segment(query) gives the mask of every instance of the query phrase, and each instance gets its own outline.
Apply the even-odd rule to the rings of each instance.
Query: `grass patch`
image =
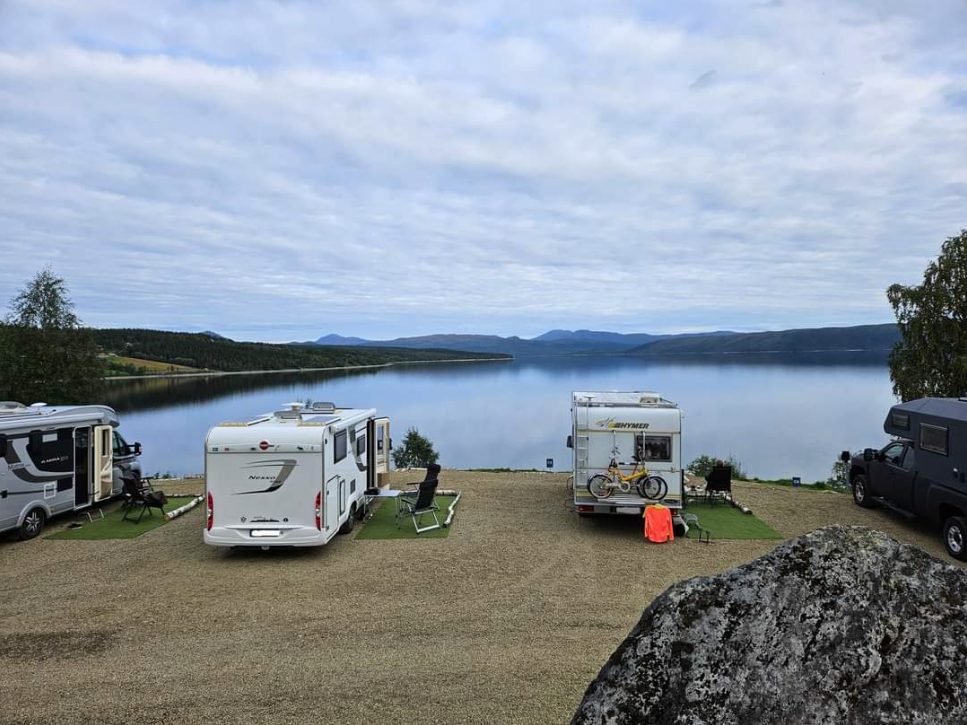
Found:
[[[121,506],[104,515],[103,519],[95,518],[93,522],[85,521],[81,527],[69,528],[46,537],[53,540],[97,540],[130,539],[159,527],[166,522],[157,509],[152,509],[151,514],[145,513],[140,523],[134,523],[140,511],[136,510],[128,520],[123,520],[124,511]],[[166,513],[184,505],[195,497],[169,497],[168,503],[163,507]]]
[[[684,513],[695,514],[698,518],[701,527],[711,531],[712,539],[755,540],[782,539],[780,535],[767,524],[753,515],[745,514],[738,509],[728,504],[711,505],[704,503],[689,503]]]
[[[813,483],[808,483],[802,482],[799,488],[804,490],[825,491],[832,491],[840,493],[846,493],[851,492],[849,488],[831,485],[828,482],[818,481]],[[785,487],[793,487],[793,483],[791,479],[783,479],[765,480],[754,477],[747,479],[734,479],[746,482]]]
[[[401,527],[397,528],[395,516],[396,510],[396,502],[392,499],[384,499],[372,517],[357,534],[356,539],[363,540],[444,538],[450,533],[450,528],[444,527],[416,535],[412,520],[408,515],[399,523]],[[446,519],[448,508],[455,497],[438,495],[435,500],[440,510],[437,515],[441,523]],[[432,525],[432,517],[424,514],[421,526]]]

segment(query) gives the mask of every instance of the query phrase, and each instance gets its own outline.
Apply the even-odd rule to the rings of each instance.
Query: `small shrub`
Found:
[[[404,438],[402,446],[391,451],[395,468],[425,468],[429,465],[437,463],[439,455],[434,449],[432,444],[426,437],[421,435],[416,428],[409,428]]]
[[[849,478],[850,462],[837,459],[832,467],[831,476],[825,483],[831,488],[846,489],[849,485]]]
[[[703,477],[708,475],[715,465],[716,457],[705,454],[703,454],[692,461],[687,467],[694,475]],[[747,472],[743,469],[741,462],[731,454],[727,458],[723,458],[724,463],[732,467],[732,479],[748,480]]]

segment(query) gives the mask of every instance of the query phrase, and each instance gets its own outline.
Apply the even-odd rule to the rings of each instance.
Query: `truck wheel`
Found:
[[[356,506],[354,502],[351,508],[347,519],[339,529],[338,534],[347,534],[353,531],[356,519]]]
[[[960,560],[967,560],[967,521],[962,517],[957,516],[948,518],[944,524],[943,533],[944,543],[948,553],[954,558]]]
[[[861,507],[866,508],[872,508],[874,504],[871,498],[866,477],[864,474],[857,474],[852,481],[852,490],[854,502]]]
[[[19,536],[20,540],[26,540],[34,538],[41,533],[46,517],[44,510],[40,508],[36,508],[29,511],[22,522],[19,532]]]

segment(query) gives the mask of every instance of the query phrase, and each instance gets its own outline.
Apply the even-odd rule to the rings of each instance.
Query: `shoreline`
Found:
[[[176,372],[134,375],[104,376],[103,381],[123,380],[166,379],[254,375],[352,370],[379,369],[386,368],[398,365],[413,365],[457,363],[490,362],[498,361],[505,362],[514,361],[514,357],[501,357],[499,358],[473,358],[465,359],[396,361],[379,364],[310,368],[296,368],[265,370],[231,371],[201,371],[180,373]]]

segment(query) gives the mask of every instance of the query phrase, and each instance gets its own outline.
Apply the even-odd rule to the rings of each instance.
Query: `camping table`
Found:
[[[379,498],[390,498],[395,499],[396,509],[396,518],[399,518],[400,512],[400,496],[406,492],[399,490],[383,489],[379,489],[377,493],[365,495],[367,508],[373,500]]]

